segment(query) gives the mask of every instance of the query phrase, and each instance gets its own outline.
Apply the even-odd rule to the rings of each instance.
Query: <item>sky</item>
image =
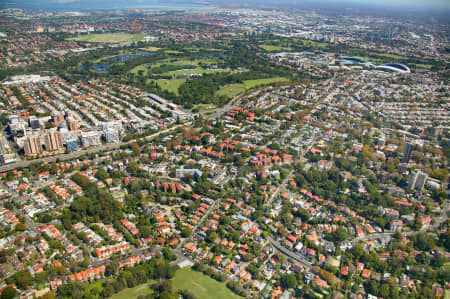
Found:
[[[332,4],[332,6],[359,7],[366,7],[371,6],[379,8],[406,8],[419,10],[424,8],[428,9],[450,11],[450,0],[0,0],[0,8],[13,7],[32,8],[36,9],[37,7],[46,8],[75,9],[81,7],[89,9],[88,7],[95,8],[124,8],[128,5],[133,6],[140,6],[144,7],[147,5],[166,6],[174,7],[186,5],[184,8],[189,7],[192,3],[193,6],[210,2],[217,3],[231,3],[247,5],[251,3],[271,5],[284,4],[297,4],[301,6],[306,5],[323,5]]]
[[[413,7],[422,7],[441,8],[445,8],[450,9],[450,0],[361,0],[348,0],[344,2],[359,4],[363,3],[376,5],[379,6],[395,6],[402,7],[400,6]],[[342,1],[336,0],[327,0],[334,2],[340,2]]]
[[[450,10],[450,0],[225,0],[227,1],[231,1],[243,3],[247,3],[251,2],[255,3],[259,3],[263,2],[267,4],[285,3],[286,4],[327,4],[342,5],[348,7],[362,7],[373,6],[381,8],[385,7],[386,8],[392,7],[401,8],[414,8],[419,9],[423,8],[436,9],[441,9]],[[224,0],[215,0],[219,2]]]

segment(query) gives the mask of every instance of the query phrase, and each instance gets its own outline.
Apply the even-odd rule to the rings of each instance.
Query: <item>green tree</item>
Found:
[[[288,288],[295,288],[297,285],[297,280],[294,274],[292,273],[290,274],[286,274],[286,275],[282,277],[281,282],[283,286],[283,287]]]
[[[1,299],[11,299],[17,296],[17,291],[12,287],[6,287],[1,294]]]

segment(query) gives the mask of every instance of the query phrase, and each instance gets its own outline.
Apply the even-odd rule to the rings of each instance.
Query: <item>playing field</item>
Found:
[[[271,52],[274,51],[281,51],[282,48],[280,46],[270,45],[259,45],[259,48],[263,49],[263,50]]]
[[[171,80],[165,79],[159,79],[155,81],[157,82],[157,83],[162,89],[167,90],[174,93],[178,95],[178,88],[187,80],[185,79],[169,79]]]
[[[201,273],[188,268],[184,268],[177,271],[175,277],[172,282],[174,290],[182,290],[186,289],[189,290],[196,295],[197,298],[201,298],[222,299],[234,299],[243,298],[231,292],[226,286],[225,283],[221,283]]]
[[[240,94],[246,91],[245,85],[243,84],[235,83],[237,84],[230,84],[222,87],[217,91],[217,95],[223,96],[231,98],[235,97]]]
[[[200,112],[204,112],[210,110],[216,109],[217,107],[213,104],[197,104],[193,106],[192,110],[195,110]]]
[[[271,52],[289,51],[292,51],[292,48],[288,48],[274,45],[266,45],[262,44],[264,45],[259,45],[260,48],[266,51]]]
[[[168,54],[173,54],[177,55],[178,54],[182,54],[183,52],[175,50],[165,50],[164,52]]]
[[[205,69],[198,67],[194,69],[185,69],[167,72],[162,74],[163,75],[167,75],[175,77],[183,76],[184,77],[194,76],[198,75],[209,74],[213,73],[226,72],[230,71],[231,70],[223,69]]]
[[[150,46],[144,48],[140,48],[140,50],[145,51],[155,52],[160,50],[163,48],[161,48]]]
[[[150,285],[149,283],[145,283],[137,286],[133,288],[129,288],[125,289],[118,293],[114,294],[111,298],[112,299],[131,299],[136,298],[141,295],[147,295],[151,293],[152,291],[149,286]]]
[[[151,64],[143,64],[136,67],[129,71],[137,74],[139,70],[143,70],[145,75],[149,66],[154,67],[159,67],[164,64],[169,65],[192,65],[196,66],[200,63],[207,64],[211,64],[218,63],[219,60],[214,58],[194,59],[195,60],[185,59],[167,58],[169,59],[163,59]]]
[[[288,82],[289,79],[281,77],[273,77],[275,78],[270,78],[251,80],[246,80],[242,83],[238,83],[226,85],[220,88],[216,93],[216,94],[221,96],[225,96],[229,98],[233,98],[243,93],[248,90],[259,86],[271,84],[281,82]]]
[[[102,43],[116,43],[131,42],[142,41],[146,35],[147,34],[136,34],[116,33],[106,33],[102,34],[92,34],[80,35],[71,39],[83,42]]]
[[[269,78],[252,80],[248,80],[244,81],[244,85],[246,89],[250,89],[254,88],[258,86],[264,85],[281,82],[287,82],[290,80],[289,79],[281,77],[272,77],[274,78]]]
[[[301,40],[304,46],[315,46],[320,48],[321,47],[325,47],[331,45],[328,43],[320,42],[309,40]]]
[[[379,57],[392,59],[397,60],[406,60],[410,58],[406,57],[393,54],[385,53],[372,53],[375,55]]]

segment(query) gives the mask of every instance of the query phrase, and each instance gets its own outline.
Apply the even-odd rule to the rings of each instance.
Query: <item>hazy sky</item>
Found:
[[[175,3],[187,5],[196,5],[208,3],[230,3],[247,5],[255,3],[258,4],[267,4],[276,6],[278,4],[297,4],[301,6],[304,4],[313,6],[317,5],[327,5],[343,7],[353,7],[370,6],[392,8],[411,8],[419,11],[425,8],[446,12],[450,12],[450,0],[0,0],[0,8],[12,7],[35,8],[51,8],[55,7],[64,9],[83,8],[95,8],[99,7],[106,8],[122,8],[128,5],[133,6],[140,5],[144,6],[149,5],[165,6],[163,5],[174,6],[178,6]]]
[[[355,6],[366,6],[389,7],[397,7],[420,8],[429,8],[450,10],[450,0],[229,0],[227,1],[244,3],[253,2],[263,2],[269,4],[283,3],[298,4],[306,3],[311,4],[325,4],[330,3],[336,5],[341,5],[350,7],[354,5]],[[214,0],[220,2],[225,0]]]
[[[344,2],[351,3],[356,3],[361,4],[368,3],[383,6],[383,5],[388,6],[397,6],[420,7],[426,6],[433,7],[443,7],[450,8],[450,0],[347,0]],[[328,1],[337,3],[342,2],[342,0],[325,0]]]

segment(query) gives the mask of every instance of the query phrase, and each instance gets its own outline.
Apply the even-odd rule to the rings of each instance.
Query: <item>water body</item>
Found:
[[[92,69],[96,71],[98,73],[102,74],[106,74],[108,73],[108,69],[110,65],[109,64],[105,64],[96,63],[92,64]],[[86,69],[87,66],[84,64],[79,66],[78,65],[78,69]]]
[[[108,73],[108,69],[110,65],[109,62],[121,61],[122,62],[140,57],[140,55],[151,55],[155,54],[154,52],[142,51],[137,51],[137,54],[126,54],[118,55],[106,58],[101,60],[100,63],[94,63],[92,64],[92,68],[98,73],[102,74],[106,74]],[[87,65],[83,64],[78,67],[80,69],[85,69]],[[143,52],[144,53],[139,53],[139,52]]]
[[[111,57],[106,58],[102,60],[102,62],[105,61],[112,61],[110,60],[116,61],[120,60],[120,61],[124,62],[131,59],[135,59],[135,58],[139,57],[139,55],[133,54],[125,54],[123,55],[119,55]]]
[[[129,9],[208,9],[212,9],[213,7],[206,4],[201,4],[197,2],[180,0],[176,1],[150,0],[94,0],[96,1],[88,0],[0,0],[0,9],[11,8],[18,8],[36,10],[44,9],[49,10],[83,11],[94,10],[106,10]]]
[[[135,54],[146,55],[153,55],[157,54],[155,52],[147,51],[140,50],[135,52],[137,53]]]

